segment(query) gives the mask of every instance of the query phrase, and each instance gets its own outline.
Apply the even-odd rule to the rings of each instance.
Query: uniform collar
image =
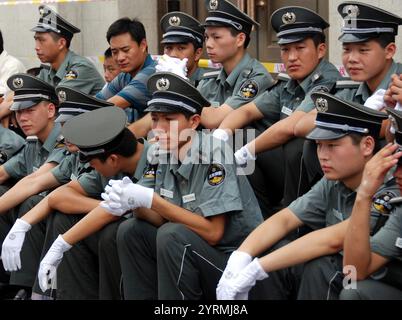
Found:
[[[63,62],[60,66],[58,70],[56,71],[52,69],[51,68],[51,73],[54,73],[57,78],[61,80],[62,79],[65,77],[65,73],[69,65],[71,59],[73,55],[72,51],[68,50],[67,54]]]
[[[250,63],[251,59],[252,59],[248,53],[246,53],[234,70],[231,72],[229,76],[228,77],[223,67],[218,77],[218,80],[222,83],[226,82],[228,83],[230,87],[234,87],[241,73],[242,72],[246,70],[244,70]]]
[[[316,82],[321,79],[322,75],[322,71],[328,62],[324,59],[321,60],[321,61],[316,67],[313,72],[309,75],[300,83],[292,79],[286,84],[286,88],[290,93],[295,94],[298,87],[300,87],[304,92],[305,93],[309,92],[314,84]]]
[[[394,74],[398,73],[399,64],[397,64],[394,60],[390,68],[380,84],[376,90],[383,89],[387,90],[390,82],[391,80],[391,76]],[[356,93],[356,96],[360,96],[363,102],[364,101],[365,101],[375,92],[371,93],[368,87],[366,82],[362,82],[364,83],[361,83]]]
[[[140,143],[144,145],[143,150],[140,159],[137,164],[135,172],[133,176],[138,182],[142,177],[144,172],[143,173],[143,169],[146,167],[147,159],[147,152],[149,144],[145,139],[141,138],[139,140],[138,138],[138,143]]]
[[[52,130],[44,143],[42,147],[50,153],[53,149],[56,143],[56,141],[60,134],[61,128],[60,124],[59,123],[55,123]]]

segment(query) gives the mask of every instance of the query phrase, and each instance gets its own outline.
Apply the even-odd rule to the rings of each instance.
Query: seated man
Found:
[[[121,299],[121,272],[118,260],[115,239],[118,225],[126,219],[119,219],[107,213],[99,215],[93,219],[91,214],[84,216],[98,206],[100,197],[109,179],[121,179],[125,174],[129,174],[135,181],[139,180],[142,176],[146,166],[147,152],[149,144],[142,139],[136,140],[132,133],[125,127],[127,122],[125,113],[117,108],[103,108],[76,117],[68,122],[63,128],[63,133],[68,141],[72,142],[79,147],[81,160],[88,162],[95,170],[83,174],[63,187],[56,189],[35,208],[26,214],[22,219],[29,224],[36,223],[50,214],[50,223],[47,229],[46,242],[43,251],[43,255],[59,234],[65,232],[71,244],[81,242],[67,253],[58,270],[57,299]],[[39,284],[45,290],[43,283],[35,283],[34,292],[40,294]],[[101,133],[95,134],[100,125],[103,129]],[[90,234],[103,229],[94,235],[85,239]]]
[[[117,247],[124,280],[124,295],[126,299],[188,299],[215,298],[215,287],[220,274],[220,268],[224,265],[229,253],[243,238],[247,233],[263,220],[251,188],[244,176],[236,176],[236,169],[231,149],[222,142],[195,130],[199,125],[202,108],[209,104],[189,82],[175,75],[168,73],[158,73],[151,76],[148,85],[153,97],[147,110],[152,114],[153,126],[158,142],[154,147],[148,168],[138,183],[134,185],[128,178],[115,182],[105,188],[104,203],[90,214],[92,221],[98,216],[110,214],[120,216],[129,210],[135,209],[135,217],[126,220],[119,227],[117,235]],[[73,234],[69,232],[59,236],[42,261],[38,280],[46,285],[63,253],[70,248],[70,238],[75,244],[78,232]],[[185,263],[185,272],[181,273],[181,264]],[[178,125],[178,132],[170,127]],[[50,277],[46,274],[50,269]]]
[[[121,73],[120,68],[115,60],[112,55],[112,53],[110,47],[105,51],[104,56],[103,68],[104,72],[104,78],[106,81],[106,85],[109,83],[116,77]]]
[[[307,137],[316,141],[318,145],[317,153],[325,175],[309,192],[296,200],[287,208],[275,214],[250,234],[237,251],[233,253],[217,288],[218,298],[223,299],[245,298],[257,280],[267,279],[261,284],[263,295],[258,298],[283,299],[294,297],[301,299],[337,299],[342,288],[343,275],[342,254],[343,242],[351,213],[356,199],[356,191],[361,184],[363,171],[366,164],[375,155],[382,122],[388,117],[383,113],[345,101],[325,93],[313,93],[312,97],[318,109],[316,127]],[[369,205],[364,208],[364,214],[370,217],[370,231],[374,233],[378,231],[384,221],[380,218],[382,213],[380,204],[386,199],[398,196],[400,191],[391,176],[374,191]],[[293,230],[305,224],[317,231],[311,233],[276,250],[273,246]],[[268,250],[272,251],[260,258],[253,258],[264,254]],[[400,210],[396,207],[387,210]],[[395,158],[402,156],[400,152]]]

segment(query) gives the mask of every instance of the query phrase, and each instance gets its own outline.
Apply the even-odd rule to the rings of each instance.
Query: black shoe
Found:
[[[13,300],[30,300],[31,294],[31,292],[29,290],[25,289],[20,289],[14,297]]]

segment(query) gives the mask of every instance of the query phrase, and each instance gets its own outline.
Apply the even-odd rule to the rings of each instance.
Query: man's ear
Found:
[[[375,148],[375,143],[376,145],[375,139],[371,136],[367,136],[363,138],[361,142],[361,146],[363,155],[368,157],[369,156],[373,155]]]

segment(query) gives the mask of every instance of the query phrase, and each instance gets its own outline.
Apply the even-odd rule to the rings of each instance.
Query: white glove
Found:
[[[364,104],[364,106],[374,110],[380,111],[385,108],[386,105],[384,100],[384,96],[386,92],[386,90],[382,89],[380,89],[373,94],[373,95],[368,98]]]
[[[20,254],[24,241],[26,232],[28,232],[31,228],[30,224],[21,219],[17,219],[15,223],[7,235],[3,242],[1,256],[4,268],[7,271],[16,271],[21,269],[21,263]]]
[[[183,78],[187,79],[187,70],[188,72],[187,66],[188,58],[185,58],[182,60],[168,56],[168,55],[164,54],[163,56],[158,59],[158,63],[155,68],[157,72],[170,72],[175,74]]]
[[[101,202],[101,207],[107,210],[111,214],[116,216],[120,216],[129,210],[140,208],[151,208],[152,204],[154,189],[144,187],[133,183],[128,177],[124,177],[120,183],[113,184],[107,191],[105,187],[105,191],[107,192],[102,194],[102,198],[106,201]]]
[[[256,281],[261,280],[268,278],[268,274],[264,271],[259,262],[259,258],[255,258],[252,262],[247,265],[238,275],[231,280],[226,283],[225,287],[221,289],[220,296],[217,298],[220,300],[248,300],[248,294],[251,289],[256,283]]]
[[[242,148],[235,152],[235,154],[234,154],[237,165],[241,166],[245,166],[249,160],[256,160],[256,158],[249,150],[247,146],[248,145],[242,147]]]
[[[55,280],[54,278],[56,274],[56,270],[61,261],[64,253],[73,247],[63,239],[60,234],[49,249],[45,256],[40,263],[38,275],[39,285],[42,291],[44,292],[48,289],[52,288],[52,284]]]
[[[216,291],[217,299],[220,300],[224,300],[226,285],[229,284],[232,279],[237,276],[240,271],[244,268],[252,261],[252,257],[248,254],[244,252],[240,251],[234,251],[230,256],[222,276],[219,281]]]
[[[229,136],[226,130],[217,128],[219,129],[214,130],[213,135],[215,138],[223,141],[226,142],[229,140]]]

